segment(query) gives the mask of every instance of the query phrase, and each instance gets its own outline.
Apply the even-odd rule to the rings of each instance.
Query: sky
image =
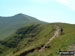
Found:
[[[75,0],[0,0],[0,16],[8,16],[6,17],[11,16],[12,16],[16,14],[21,13],[29,15],[34,17],[40,20],[52,23],[53,22],[59,22],[70,23],[75,24]]]

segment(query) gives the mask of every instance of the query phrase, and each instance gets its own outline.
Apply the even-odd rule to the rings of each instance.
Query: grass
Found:
[[[12,34],[18,29],[22,27],[27,24],[28,24],[32,22],[40,22],[40,21],[33,17],[26,15],[22,14],[18,14],[10,17],[0,17],[0,40],[2,40],[6,38],[10,35]]]
[[[16,31],[9,39],[9,37],[5,40],[3,40],[7,42],[7,44],[3,45],[2,46],[6,47],[2,49],[6,50],[0,55],[3,56],[7,56],[5,55],[12,56],[18,56],[24,52],[34,48],[36,50],[34,52],[30,53],[29,53],[25,56],[59,56],[58,51],[60,50],[58,49],[64,50],[68,50],[69,46],[73,44],[75,41],[75,33],[74,28],[75,30],[75,25],[62,23],[50,23],[52,24],[48,23],[38,23],[40,24],[36,23],[37,24],[29,24],[18,30],[17,29],[17,33]],[[41,45],[45,44],[53,35],[56,27],[54,26],[57,24],[59,24],[62,28],[63,26],[64,32],[64,34],[59,36],[60,37],[56,37],[50,44],[47,45],[51,47],[49,48],[45,48],[45,50],[41,52],[40,53],[38,49],[35,48],[40,47],[41,47]],[[14,44],[17,45],[13,48],[14,47],[9,48],[9,45],[15,45],[13,44],[14,42],[18,44]],[[8,47],[7,45],[8,43]],[[0,47],[1,49],[1,45]],[[14,37],[15,36],[17,37]],[[13,53],[14,52],[16,53]]]

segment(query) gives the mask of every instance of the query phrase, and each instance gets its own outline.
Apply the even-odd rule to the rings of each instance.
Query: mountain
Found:
[[[71,24],[61,23],[35,23],[37,24],[33,23],[35,24],[28,24],[23,27],[19,29],[12,35],[1,41],[0,42],[0,56],[59,56],[58,51],[59,53],[59,49],[64,50],[62,51],[66,50],[64,51],[68,50],[72,51],[75,49],[72,48],[71,50],[71,46],[75,47],[75,30],[74,32],[75,28],[75,24]],[[52,39],[52,36],[53,38],[55,31],[56,33],[56,26],[58,26],[59,24],[60,29],[62,26],[63,30],[63,33],[58,36],[51,41],[48,45],[46,45],[45,49],[41,52],[38,51],[46,44],[44,43],[46,43],[50,40],[48,39]]]
[[[26,15],[19,13],[21,14],[13,15],[15,16],[5,17],[1,17],[0,15],[0,40],[4,39],[5,38],[9,35],[11,34],[16,30],[22,27],[26,24],[30,23],[34,23],[41,22],[41,21],[33,17]]]

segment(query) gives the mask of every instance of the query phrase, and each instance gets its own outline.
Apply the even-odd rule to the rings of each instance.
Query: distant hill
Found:
[[[34,23],[40,22],[40,21],[33,17],[26,15],[19,13],[21,14],[13,15],[15,16],[5,17],[1,17],[0,15],[0,40],[6,37],[11,34],[16,30],[22,27],[26,24],[34,22],[32,23],[36,22]]]
[[[58,23],[38,23],[36,24],[29,24],[24,26],[26,27],[23,27],[17,30],[15,33],[4,40],[2,41],[0,41],[0,56],[59,56],[58,51],[59,53],[59,49],[64,50],[69,50],[72,45],[75,47],[75,30],[74,32],[75,28],[75,27],[74,23],[72,26],[72,24]],[[51,36],[53,36],[56,29],[56,26],[54,25],[58,25],[63,28],[63,34],[59,34],[61,35],[52,40],[52,42],[48,44],[42,52],[39,52],[40,48],[51,38],[53,37]],[[74,50],[73,48],[72,52]]]

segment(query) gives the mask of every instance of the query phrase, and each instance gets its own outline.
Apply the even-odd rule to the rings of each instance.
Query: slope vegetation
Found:
[[[5,38],[9,35],[11,34],[18,29],[22,27],[26,24],[34,22],[40,22],[40,21],[33,17],[26,15],[22,14],[18,14],[13,16],[7,17],[0,17],[0,40],[4,39]]]
[[[39,23],[33,24],[35,23],[31,24],[28,24],[24,26],[24,27],[19,29],[11,36],[2,41],[0,41],[0,56],[59,56],[58,53],[59,49],[64,50],[68,50],[69,46],[73,45],[75,42],[75,33],[74,28],[75,30],[75,25],[62,23],[50,23],[52,24],[48,23]],[[54,34],[54,33],[56,30],[56,25],[55,27],[56,24],[60,25],[64,30],[64,33],[59,35],[59,36],[53,39],[49,44],[45,46],[44,50],[41,52],[39,52],[39,51],[45,44]]]

